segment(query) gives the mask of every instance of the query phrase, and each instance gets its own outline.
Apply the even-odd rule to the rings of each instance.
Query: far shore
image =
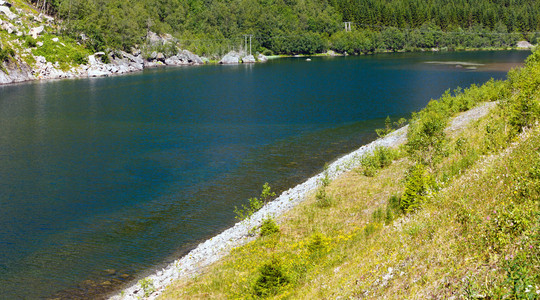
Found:
[[[509,51],[514,50],[527,51],[531,51],[531,49],[525,49],[514,47],[505,47],[501,48],[470,48],[448,49],[444,48],[422,49],[415,49],[415,51],[408,51],[404,50],[394,51],[384,50],[386,51],[380,51],[350,55],[349,54],[337,53],[331,50],[322,53],[310,54],[284,55],[272,55],[266,56],[267,60],[272,60],[282,58],[293,58],[293,57],[309,59],[311,57],[335,57],[354,56],[373,55],[385,53],[414,53],[431,52],[435,53],[440,52],[461,52],[484,51]],[[214,60],[210,60],[203,64],[168,65],[164,64],[158,64],[150,66],[145,66],[143,68],[120,73],[116,73],[104,74],[100,76],[91,76],[79,74],[80,75],[74,74],[69,71],[64,72],[65,76],[54,78],[33,78],[26,80],[7,83],[0,83],[0,86],[23,84],[31,82],[40,81],[44,82],[54,80],[77,79],[94,78],[113,77],[137,73],[149,69],[162,68],[200,66],[207,65],[219,65],[219,62]],[[486,69],[500,71],[508,71],[512,68],[517,66],[520,64],[508,63],[502,63],[498,64],[488,65]],[[242,65],[243,63],[239,63],[231,65]],[[82,65],[76,68],[82,68],[85,65]],[[257,61],[256,63],[265,63]],[[253,63],[245,63],[249,64]]]

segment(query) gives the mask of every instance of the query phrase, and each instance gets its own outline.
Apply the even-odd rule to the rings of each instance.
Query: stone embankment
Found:
[[[359,166],[361,156],[372,151],[378,146],[392,147],[400,145],[406,141],[406,134],[408,125],[390,134],[367,145],[361,147],[357,150],[339,159],[330,165],[327,170],[284,192],[276,199],[268,203],[260,210],[253,214],[250,218],[240,222],[216,236],[200,244],[185,256],[177,260],[163,269],[148,277],[146,282],[151,282],[154,291],[149,295],[145,295],[146,291],[138,283],[126,289],[122,293],[111,298],[115,300],[123,299],[154,299],[170,284],[175,280],[198,274],[206,267],[215,262],[227,254],[233,249],[257,238],[251,233],[253,228],[258,228],[267,216],[277,217],[288,211],[306,199],[306,197],[321,185],[321,180],[326,176],[332,179]]]
[[[228,254],[233,248],[243,245],[257,237],[252,234],[254,228],[259,228],[264,219],[270,216],[275,218],[285,213],[303,201],[321,185],[321,180],[326,176],[331,179],[335,179],[342,174],[350,171],[359,166],[363,155],[372,152],[377,146],[396,147],[406,142],[408,125],[367,145],[361,147],[355,151],[342,157],[331,164],[327,170],[284,192],[275,200],[267,204],[248,219],[240,222],[216,236],[200,244],[193,250],[183,257],[175,261],[163,269],[146,278],[146,282],[152,282],[152,291],[148,296],[140,284],[135,284],[110,299],[116,300],[139,299],[156,299],[165,288],[175,280],[197,275],[206,267]],[[453,118],[446,132],[452,133],[463,128],[472,122],[486,115],[498,102],[489,102],[478,106]]]

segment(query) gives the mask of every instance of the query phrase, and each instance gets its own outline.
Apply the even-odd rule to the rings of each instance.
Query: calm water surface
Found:
[[[268,181],[278,192],[291,187],[321,170],[324,164],[374,139],[374,129],[383,126],[385,116],[402,117],[425,106],[431,98],[436,98],[449,88],[484,82],[490,78],[504,79],[507,65],[522,62],[529,52],[512,52],[397,54],[359,57],[315,58],[310,63],[301,58],[279,59],[264,64],[156,69],[121,77],[29,83],[0,87],[0,295],[5,299],[51,297],[92,297],[172,259],[234,223],[234,208],[258,193],[263,183]],[[474,71],[450,65],[426,64],[427,61],[462,61],[488,64]]]

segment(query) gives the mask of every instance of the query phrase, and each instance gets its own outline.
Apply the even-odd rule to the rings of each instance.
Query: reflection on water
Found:
[[[0,250],[0,293],[6,298],[36,298],[53,295],[69,298],[84,296],[91,298],[120,284],[187,250],[234,223],[234,208],[260,192],[263,182],[269,182],[278,192],[287,189],[319,171],[326,163],[374,139],[374,129],[383,126],[386,116],[399,118],[423,107],[432,98],[436,98],[447,89],[487,81],[490,77],[505,78],[500,66],[523,62],[527,52],[502,52],[398,54],[355,57],[313,58],[311,62],[295,58],[274,60],[264,64],[250,65],[155,69],[122,77],[44,82],[0,87]],[[472,62],[479,64],[477,71],[448,65],[425,64],[429,61]]]

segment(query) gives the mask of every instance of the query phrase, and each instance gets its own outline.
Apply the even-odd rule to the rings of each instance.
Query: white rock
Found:
[[[99,69],[91,69],[89,70],[88,71],[88,77],[102,77],[110,75],[110,73]]]
[[[53,43],[54,42],[58,42],[60,40],[56,37],[54,38],[52,38]]]
[[[260,55],[259,53],[257,58],[259,62],[264,62],[268,61],[268,59],[265,55],[261,54]]]
[[[530,49],[534,46],[532,44],[527,41],[519,41],[516,46],[519,49]]]
[[[240,61],[240,54],[234,51],[232,51],[228,53],[220,60],[219,64],[238,64]]]
[[[243,63],[255,63],[256,61],[254,56],[253,55],[250,55],[243,57],[242,60]]]
[[[38,26],[40,27],[36,27],[32,28],[29,32],[29,36],[30,34],[34,39],[38,38],[36,37],[41,34],[44,30],[44,26]]]
[[[10,7],[4,6],[0,6],[0,12],[4,13],[8,18],[8,19],[12,20],[16,18],[17,16],[8,8]]]
[[[38,47],[42,47],[43,46],[43,42],[38,41],[36,44]]]

